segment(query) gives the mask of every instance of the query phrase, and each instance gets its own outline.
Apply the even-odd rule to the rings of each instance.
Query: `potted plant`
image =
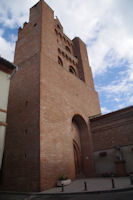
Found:
[[[71,183],[71,179],[67,179],[69,178],[63,174],[59,177],[59,178],[57,182],[57,186],[60,186],[65,185],[63,186],[68,185]]]

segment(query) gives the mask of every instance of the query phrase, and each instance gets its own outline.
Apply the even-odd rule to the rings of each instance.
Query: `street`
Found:
[[[129,191],[114,192],[100,193],[92,193],[74,194],[68,195],[70,194],[65,195],[61,194],[53,195],[39,194],[35,195],[17,194],[0,194],[0,200],[89,200],[87,199],[92,200],[133,200],[133,190]]]

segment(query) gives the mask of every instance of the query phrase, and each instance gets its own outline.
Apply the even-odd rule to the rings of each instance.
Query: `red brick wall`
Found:
[[[133,106],[126,108],[121,110],[98,117],[90,120],[91,129],[94,147],[94,151],[98,151],[99,150],[113,148],[115,145],[124,146],[128,145],[133,144]]]
[[[29,191],[43,190],[51,187],[55,185],[56,181],[62,173],[73,179],[75,178],[74,154],[73,150],[72,121],[74,115],[80,115],[86,125],[86,134],[80,138],[86,138],[85,143],[88,147],[84,154],[84,166],[86,166],[86,172],[87,176],[91,176],[94,171],[93,166],[93,151],[91,134],[88,125],[88,116],[99,114],[100,110],[99,102],[97,93],[94,88],[91,71],[89,66],[85,44],[78,38],[72,42],[63,32],[63,28],[59,31],[62,36],[56,33],[55,29],[58,22],[54,18],[54,12],[42,1],[31,9],[30,18],[30,22],[24,26],[23,30],[19,30],[19,39],[16,45],[15,58],[15,62],[19,67],[19,71],[12,81],[9,101],[8,124],[5,155],[5,172],[9,172],[5,175],[6,189]],[[69,72],[70,64],[76,69],[76,76]],[[79,67],[82,71],[85,82],[80,80]],[[58,56],[62,56],[63,66],[58,63]],[[71,53],[67,52],[65,47],[66,43],[70,47]],[[59,47],[65,54],[65,56],[59,53]],[[76,55],[74,45],[78,44]],[[24,158],[25,152],[27,152],[26,158]],[[27,129],[27,133],[23,132]],[[16,155],[14,159],[12,155]],[[89,160],[85,160],[88,156]]]
[[[53,186],[60,175],[65,173],[68,177],[73,179],[75,176],[74,160],[73,149],[73,139],[71,133],[71,129],[72,119],[75,114],[80,114],[85,120],[88,124],[88,116],[100,113],[99,104],[97,94],[93,88],[92,82],[88,82],[91,84],[86,84],[77,77],[69,72],[69,65],[72,65],[71,61],[68,59],[75,60],[74,47],[74,43],[63,34],[62,30],[58,30],[61,34],[61,38],[55,31],[55,22],[53,16],[53,12],[44,5],[43,10],[42,20],[44,28],[42,28],[42,41],[41,58],[40,95],[40,133],[41,141],[40,145],[41,181],[41,190],[48,188]],[[89,165],[85,165],[88,169],[90,175],[91,175],[93,162],[92,155],[92,149],[91,136],[89,131],[88,144],[89,148],[87,156],[89,153]],[[82,41],[78,39],[75,39],[75,43],[80,43],[80,56],[83,64],[87,59],[86,48]],[[65,49],[66,41],[64,41],[64,36],[66,40],[68,40],[73,49],[71,47],[71,54],[66,52]],[[67,54],[63,58],[58,51],[58,47]],[[58,64],[58,56],[61,56],[63,63],[63,67]],[[89,68],[89,64],[80,65],[83,69],[83,70]],[[74,64],[73,67],[77,67]]]
[[[38,191],[40,188],[40,144],[40,126],[39,122],[40,114],[39,116],[40,103],[39,98],[40,100],[40,70],[39,66],[40,60],[40,27],[41,23],[39,18],[41,12],[36,12],[35,8],[31,8],[36,16],[35,21],[29,22],[19,33],[19,39],[16,44],[15,59],[15,63],[19,68],[18,72],[16,73],[11,82],[8,110],[7,123],[8,123],[6,135],[5,151],[4,168],[4,187],[6,190],[27,191]],[[37,26],[33,25],[37,22]]]

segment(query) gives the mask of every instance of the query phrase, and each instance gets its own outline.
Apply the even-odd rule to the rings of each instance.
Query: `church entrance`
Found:
[[[75,177],[80,177],[82,176],[89,177],[94,175],[93,155],[91,137],[88,126],[82,116],[78,115],[75,115],[72,120],[72,133],[73,151],[73,159],[75,167]]]
[[[73,144],[74,156],[75,170],[76,176],[78,176],[80,174],[81,170],[81,164],[80,151],[78,146],[74,140],[73,139]]]

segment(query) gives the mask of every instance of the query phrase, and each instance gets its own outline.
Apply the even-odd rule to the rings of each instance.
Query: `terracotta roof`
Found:
[[[112,112],[105,114],[97,116],[93,116],[89,117],[90,121],[93,121],[98,120],[102,118],[108,117],[112,115],[118,114],[126,112],[131,111],[133,110],[133,105],[126,107]]]
[[[16,65],[15,65],[7,60],[0,56],[0,64],[6,65],[4,66],[12,70],[16,68]]]

